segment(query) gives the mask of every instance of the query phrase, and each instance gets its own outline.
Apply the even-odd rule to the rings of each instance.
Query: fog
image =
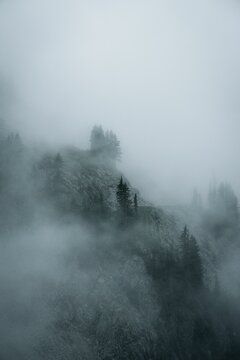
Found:
[[[174,359],[219,360],[240,358],[239,265],[240,214],[239,209],[240,181],[239,144],[240,122],[240,5],[239,1],[207,0],[131,0],[34,0],[0,0],[0,319],[0,359],[118,360],[135,359],[143,360]],[[6,132],[2,131],[2,119],[6,126]],[[117,161],[122,148],[122,160]],[[120,150],[115,133],[121,142]]]
[[[236,157],[239,153],[240,109],[240,50],[239,46],[240,30],[240,6],[238,1],[180,1],[175,0],[147,1],[73,1],[53,0],[29,1],[1,0],[0,5],[0,40],[1,56],[0,60],[1,98],[0,116],[14,129],[18,129],[24,139],[33,142],[66,143],[85,148],[89,147],[89,133],[93,124],[100,124],[116,132],[121,141],[123,152],[121,167],[149,199],[159,204],[188,201],[194,186],[205,192],[211,179],[230,181],[240,194],[239,167]]]

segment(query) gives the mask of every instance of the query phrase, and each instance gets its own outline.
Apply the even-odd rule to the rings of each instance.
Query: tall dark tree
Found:
[[[136,193],[135,192],[134,199],[134,209],[136,216],[138,213],[138,197]]]
[[[120,209],[123,209],[124,205],[123,197],[124,199],[123,190],[123,179],[121,176],[119,184],[117,186],[117,190],[116,194],[118,203]]]
[[[124,182],[123,187],[123,203],[124,207],[123,208],[124,212],[126,215],[130,215],[131,213],[131,207],[132,203],[130,197],[130,190],[126,182],[125,184]]]
[[[117,191],[116,193],[119,209],[123,217],[129,217],[131,214],[131,206],[130,191],[128,185],[124,182],[122,176],[117,187]]]

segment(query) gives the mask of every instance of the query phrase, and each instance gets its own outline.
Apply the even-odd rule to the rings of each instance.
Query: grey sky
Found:
[[[129,175],[130,179],[136,184],[152,199],[158,203],[184,200],[195,185],[204,190],[211,178],[231,181],[240,194],[240,165],[239,161],[240,145],[239,141],[240,125],[240,7],[239,1],[225,0],[134,0],[130,1],[104,0],[35,0],[1,0],[0,5],[0,77],[2,81],[0,113],[9,123],[18,128],[26,139],[73,143],[81,147],[87,147],[90,128],[96,123],[115,130],[121,140],[124,153],[122,167]]]

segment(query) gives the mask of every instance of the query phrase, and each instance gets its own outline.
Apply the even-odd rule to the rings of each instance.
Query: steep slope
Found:
[[[168,215],[161,209],[155,207],[141,196],[140,192],[128,181],[127,177],[118,170],[117,166],[107,162],[101,161],[88,151],[84,151],[74,148],[66,148],[61,152],[63,159],[63,171],[64,175],[63,179],[64,187],[64,191],[67,196],[68,200],[74,202],[74,204],[79,210],[88,208],[90,210],[96,208],[102,201],[111,213],[118,212],[118,206],[116,194],[117,186],[122,176],[126,182],[130,191],[130,197],[133,204],[134,195],[137,194],[138,198],[138,220],[146,226],[149,234],[163,245],[169,246],[173,246],[174,241],[178,238],[178,233],[181,229],[177,227],[177,222],[172,215]]]
[[[99,162],[98,158],[97,158],[88,151],[81,151],[77,149],[67,148],[62,153],[64,162],[65,184],[67,190],[80,206],[84,206],[84,203],[88,202],[91,207],[98,198],[100,194],[106,201],[109,208],[113,211],[117,210],[116,189],[120,179],[123,174],[112,164],[107,162]],[[135,193],[137,193],[139,197],[139,206],[146,206],[147,202],[140,195],[139,191],[131,185],[127,179],[125,179],[130,189],[131,198],[133,199]]]

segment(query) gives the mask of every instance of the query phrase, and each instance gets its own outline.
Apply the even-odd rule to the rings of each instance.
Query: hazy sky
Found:
[[[240,2],[232,0],[92,0],[0,0],[0,97],[0,114],[13,126],[17,127],[26,140],[73,143],[81,147],[87,147],[90,128],[96,123],[116,131],[122,143],[123,153],[122,167],[133,182],[141,188],[148,197],[159,203],[184,200],[187,193],[191,192],[194,186],[204,189],[212,178],[231,181],[240,194],[240,35]]]

